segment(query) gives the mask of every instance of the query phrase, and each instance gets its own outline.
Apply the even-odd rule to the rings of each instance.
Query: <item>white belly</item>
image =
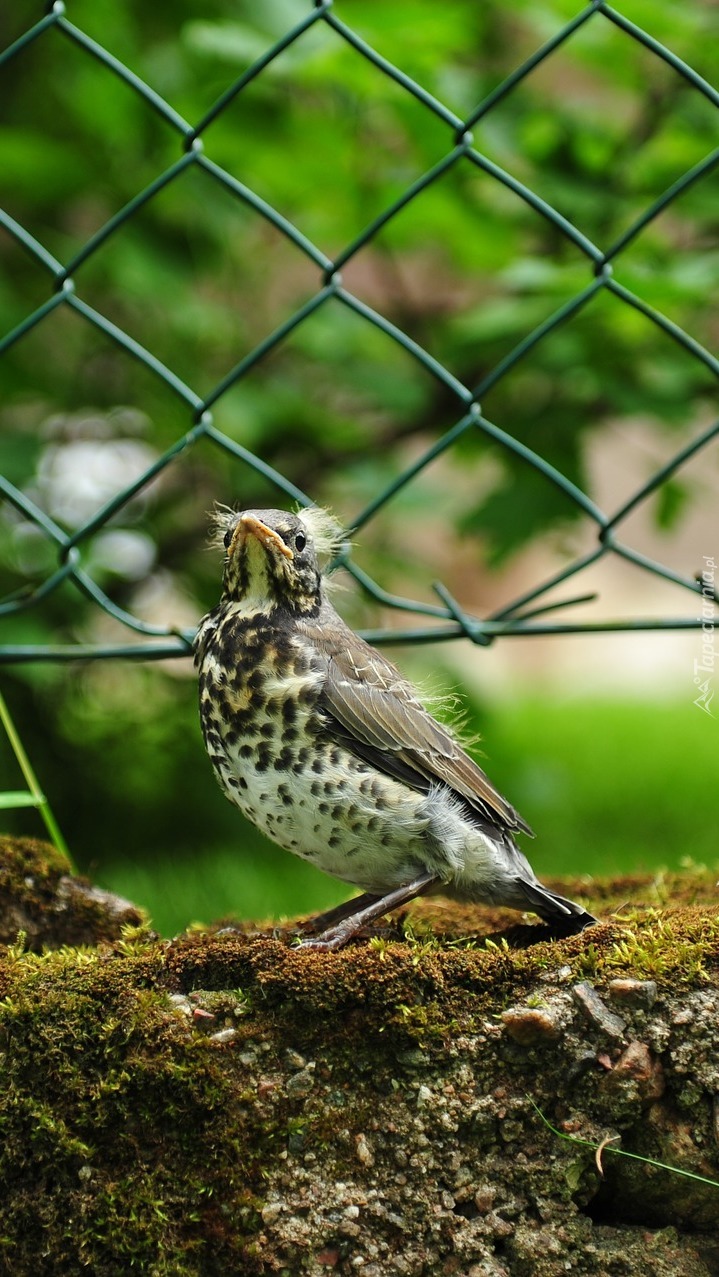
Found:
[[[316,746],[304,766],[300,754],[288,767],[258,766],[257,755],[241,756],[242,743],[228,747],[224,761],[218,768],[226,793],[249,820],[278,845],[311,862],[325,872],[370,891],[384,892],[407,881],[425,866],[424,836],[430,819],[423,809],[426,796],[377,773],[342,748],[329,743]]]

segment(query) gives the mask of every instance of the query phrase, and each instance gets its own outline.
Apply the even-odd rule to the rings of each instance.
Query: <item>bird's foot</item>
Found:
[[[335,951],[341,948],[359,932],[364,926],[394,909],[425,893],[438,880],[435,874],[426,872],[407,884],[381,897],[369,894],[362,896],[320,917],[325,922],[331,919],[334,923],[315,938],[301,939],[297,947],[303,949],[312,949],[320,951]]]
[[[304,939],[300,939],[295,947],[300,949],[330,952],[340,949],[361,929],[361,925],[355,927],[353,917],[347,920],[327,929],[320,936]]]
[[[301,924],[301,935],[313,935],[335,929],[336,925],[372,904],[380,898],[375,894],[365,893],[308,919]]]

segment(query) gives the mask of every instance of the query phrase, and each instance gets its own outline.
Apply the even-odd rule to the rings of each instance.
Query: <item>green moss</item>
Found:
[[[93,887],[86,879],[75,877],[65,856],[51,845],[31,838],[13,838],[0,835],[0,943],[13,944],[19,932],[24,933],[27,947],[39,950],[44,946],[57,947],[66,944],[93,944],[119,938],[124,925],[142,926],[143,913],[133,905],[117,896]]]
[[[352,1131],[372,1131],[379,1105],[392,1096],[417,1108],[415,1077],[424,1076],[436,1058],[440,1081],[459,1037],[484,1034],[505,1007],[520,1000],[542,1007],[543,976],[568,967],[569,982],[589,977],[599,986],[620,973],[653,977],[665,991],[700,987],[719,969],[719,921],[697,902],[710,888],[701,876],[690,886],[695,903],[658,906],[647,881],[593,887],[607,921],[580,936],[550,941],[542,927],[516,925],[516,916],[423,901],[377,936],[334,955],[297,950],[286,937],[194,931],[171,942],[160,941],[146,926],[132,926],[96,947],[68,947],[37,953],[15,944],[0,959],[0,1171],[6,1191],[0,1205],[0,1246],[17,1274],[35,1273],[38,1250],[51,1257],[42,1272],[62,1274],[86,1269],[102,1277],[134,1271],[179,1277],[267,1272],[260,1244],[267,1175],[286,1164],[280,1158],[315,1156],[339,1182],[357,1174],[356,1148],[337,1134],[346,1120]],[[537,1154],[536,1191],[549,1193],[554,1169]],[[567,1163],[560,1193],[570,1202],[582,1175]],[[504,1059],[507,1079],[531,1057],[510,1054]],[[298,1253],[287,1254],[287,1271],[300,1272]],[[466,1122],[482,1122],[482,1111],[469,1109]],[[502,1139],[514,1139],[508,1119]]]
[[[79,964],[73,968],[70,951],[13,959],[3,970],[6,992],[0,1011],[5,1042],[0,1173],[12,1202],[11,1213],[2,1207],[4,1238],[12,1238],[14,1271],[31,1273],[38,1250],[40,1225],[53,1255],[53,1272],[71,1272],[78,1259],[96,1273],[123,1273],[125,1259],[140,1271],[175,1274],[245,1270],[243,1211],[247,1208],[249,1182],[260,1183],[264,1138],[248,1108],[245,1122],[236,1104],[236,1077],[226,1066],[221,1048],[194,1032],[187,1019],[173,1009],[162,986],[165,968],[163,948],[156,944],[135,957],[79,952]],[[243,1166],[242,1182],[229,1198],[230,1216],[217,1217],[216,1193],[224,1200],[238,1166]],[[197,1257],[206,1253],[208,1236],[213,1238],[215,1257],[209,1265]],[[218,1155],[206,1161],[197,1157],[198,1148],[213,1147]]]

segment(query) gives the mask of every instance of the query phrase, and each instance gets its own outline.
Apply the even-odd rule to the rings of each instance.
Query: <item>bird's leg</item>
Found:
[[[361,896],[347,903],[354,906],[354,911],[332,926],[315,939],[301,940],[299,948],[332,951],[341,948],[367,924],[424,893],[439,880],[435,873],[426,872],[405,885],[381,897],[371,896]],[[363,904],[367,899],[371,902]]]
[[[329,910],[316,915],[301,924],[303,932],[314,934],[325,931],[373,903],[380,898],[374,893],[364,893]]]

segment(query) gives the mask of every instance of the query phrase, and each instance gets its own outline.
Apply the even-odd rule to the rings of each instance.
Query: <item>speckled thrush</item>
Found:
[[[217,528],[226,552],[222,600],[200,623],[196,640],[201,720],[206,747],[223,791],[244,815],[279,845],[366,893],[316,920],[323,933],[302,944],[321,949],[339,949],[367,923],[421,894],[436,891],[458,900],[488,902],[536,912],[562,934],[579,931],[596,920],[581,907],[542,886],[513,839],[516,833],[532,831],[445,727],[436,721],[394,665],[345,625],[328,598],[321,566],[339,540],[340,528],[324,510],[308,509],[295,514],[277,510],[220,511]]]

